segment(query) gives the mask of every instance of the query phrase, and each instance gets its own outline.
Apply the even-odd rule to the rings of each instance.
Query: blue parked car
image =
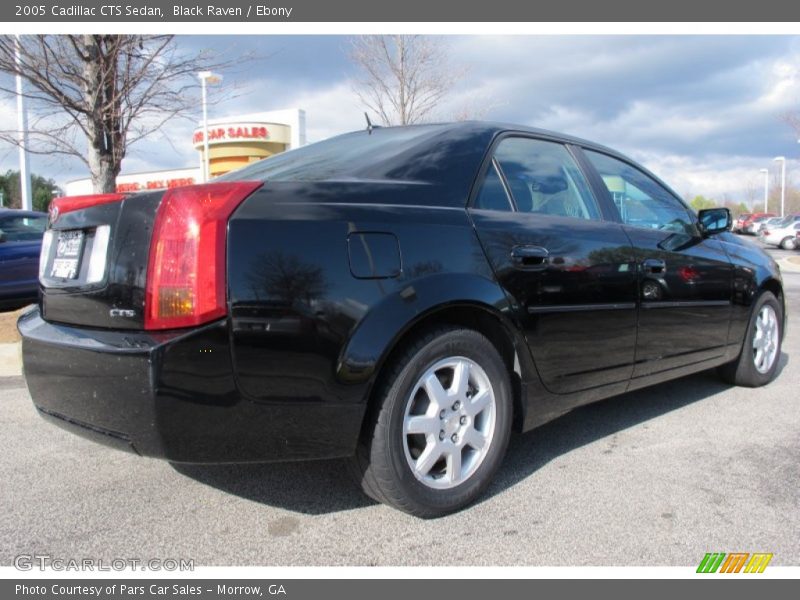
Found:
[[[17,308],[37,300],[39,283],[38,282],[39,258],[43,235],[47,225],[48,216],[46,213],[9,209],[0,209],[0,309]]]

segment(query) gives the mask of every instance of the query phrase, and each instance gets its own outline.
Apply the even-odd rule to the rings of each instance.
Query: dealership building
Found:
[[[211,178],[218,176],[248,164],[305,144],[306,138],[305,111],[299,109],[282,110],[242,115],[208,121],[208,138],[209,172]],[[199,155],[197,166],[177,169],[121,174],[117,179],[117,191],[123,193],[163,189],[203,182],[204,144],[204,131],[202,126],[194,131],[191,142]],[[92,186],[90,177],[65,183],[65,194],[69,196],[91,194]]]

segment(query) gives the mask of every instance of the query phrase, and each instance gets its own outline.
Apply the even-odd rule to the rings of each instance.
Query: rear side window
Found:
[[[512,207],[508,196],[500,176],[497,171],[495,164],[492,161],[474,203],[474,207],[478,209],[504,211],[511,211]]]
[[[508,138],[501,141],[495,152],[495,158],[501,169],[517,207],[520,212],[585,219],[600,219],[599,209],[587,183],[573,158],[564,145],[558,143],[526,138]]]
[[[586,150],[585,154],[601,176],[620,214],[622,221],[629,225],[651,229],[659,229],[692,235],[696,232],[693,219],[684,205],[671,193],[651,177],[640,170],[625,162],[597,152]]]

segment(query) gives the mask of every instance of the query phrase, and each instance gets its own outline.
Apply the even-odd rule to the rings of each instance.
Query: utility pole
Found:
[[[780,216],[783,217],[785,213],[785,199],[786,177],[786,158],[783,156],[779,156],[773,160],[781,163],[781,203]]]
[[[22,70],[21,52],[19,35],[16,35],[15,45],[16,55],[16,64],[18,72],[16,76],[16,84],[18,131],[19,160],[21,205],[22,210],[32,210],[31,185],[31,178],[29,168],[27,149],[27,137],[28,131],[27,114],[24,107],[23,88],[22,76],[18,73]]]

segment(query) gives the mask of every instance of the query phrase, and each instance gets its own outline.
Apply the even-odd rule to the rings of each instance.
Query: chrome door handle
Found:
[[[539,246],[527,245],[520,245],[512,248],[511,253],[512,261],[517,268],[529,270],[542,270],[547,268],[549,253],[547,249]]]
[[[664,274],[666,270],[666,262],[662,259],[654,259],[650,258],[652,259],[647,259],[642,262],[642,266],[645,273],[656,274]]]

